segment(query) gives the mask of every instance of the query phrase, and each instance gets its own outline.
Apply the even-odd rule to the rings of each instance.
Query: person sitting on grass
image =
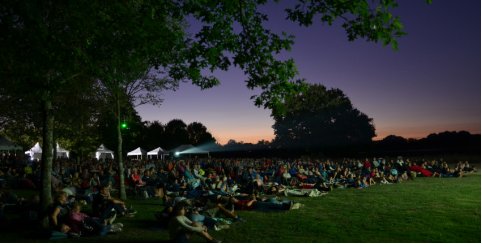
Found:
[[[57,193],[53,200],[53,207],[51,215],[50,214],[51,225],[55,226],[59,226],[62,223],[64,223],[68,215],[70,214],[71,210],[68,204],[67,197],[65,192],[62,191]]]
[[[262,180],[263,179],[261,179],[259,174],[256,174],[255,177],[254,182],[256,182],[258,186],[258,187],[262,187],[264,184]]]
[[[233,192],[227,181],[227,178],[225,174],[220,181],[218,183],[216,187],[216,190],[226,194],[234,193]]]
[[[463,170],[464,173],[472,173],[476,171],[474,171],[475,167],[476,166],[469,167],[469,163],[467,161]]]
[[[209,235],[207,231],[207,227],[202,225],[198,222],[193,222],[188,219],[185,215],[186,211],[184,205],[185,204],[178,204],[173,207],[172,213],[174,217],[171,218],[169,222],[168,228],[171,242],[186,243],[191,237],[195,233],[207,240],[208,242],[217,243],[221,243]]]
[[[354,183],[353,186],[353,188],[357,188],[357,189],[361,188],[361,179],[359,178],[357,178]]]
[[[462,169],[458,168],[460,169],[456,169],[455,171],[452,175],[453,178],[462,178],[463,176]]]
[[[282,184],[285,185],[290,185],[292,179],[290,178],[292,178],[290,173],[287,171],[285,171],[282,176]]]
[[[156,199],[156,200],[160,198],[160,196],[156,193],[157,183],[157,182],[150,177],[151,170],[145,170],[143,174],[144,174],[142,181],[146,183],[144,187],[148,193],[149,197],[152,197]]]
[[[353,185],[355,183],[354,176],[353,174],[349,174],[347,181],[346,181],[348,185]]]
[[[380,185],[383,185],[390,184],[385,177],[382,177],[381,182],[380,180]]]
[[[81,182],[82,184],[82,180],[79,176],[79,173],[77,172],[75,172],[73,177],[72,180],[72,186],[74,186],[78,188],[80,188]]]
[[[112,198],[110,195],[109,187],[104,184],[100,186],[100,191],[94,196],[92,206],[93,216],[101,218],[100,220],[105,222],[114,218],[115,218],[115,214],[111,215],[113,208],[118,215],[119,213],[121,217],[133,217],[136,212],[131,209],[126,209],[125,203],[116,198]]]
[[[458,161],[460,162],[456,165],[457,168],[461,168],[463,170],[465,167],[465,163],[461,162],[463,161]],[[468,162],[467,163],[468,165]]]
[[[367,187],[367,183],[366,178],[363,177],[361,182],[360,185],[361,188],[366,188]]]
[[[368,179],[367,186],[375,185],[376,184],[374,179],[372,177],[368,177],[365,179]]]
[[[69,227],[70,231],[67,234],[72,238],[77,238],[84,234],[90,235],[88,234],[93,233],[103,236],[110,232],[118,232],[122,231],[123,224],[119,223],[114,224],[108,223],[110,224],[104,226],[102,222],[97,219],[92,218],[85,214],[81,212],[82,205],[78,203],[72,204],[72,212],[68,215],[66,223]]]
[[[269,182],[270,184],[270,181],[268,177],[268,174],[265,174],[263,177],[262,182],[263,180],[263,184],[268,185]],[[277,181],[276,183],[281,184],[281,178],[278,183]]]

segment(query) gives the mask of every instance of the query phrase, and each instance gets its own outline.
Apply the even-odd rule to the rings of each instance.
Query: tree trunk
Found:
[[[117,134],[118,138],[117,143],[117,160],[119,171],[119,197],[122,201],[123,200],[127,199],[125,190],[124,179],[123,167],[122,154],[122,139],[121,128],[120,107],[120,99],[119,92],[120,94],[120,89],[118,89],[117,100],[117,111],[116,109],[117,115]]]
[[[53,152],[52,163],[56,162],[57,158],[57,151],[56,140],[54,130],[55,130],[55,126],[53,126],[52,130]]]
[[[52,202],[51,187],[52,156],[53,136],[53,128],[54,118],[51,101],[48,97],[46,101],[42,101],[43,125],[43,140],[41,170],[42,174],[41,175],[40,203],[40,225],[43,227],[49,227],[49,217],[47,211]]]

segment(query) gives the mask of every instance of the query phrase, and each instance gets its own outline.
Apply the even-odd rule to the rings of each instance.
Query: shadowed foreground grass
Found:
[[[240,216],[248,220],[248,223],[234,224],[227,230],[209,232],[212,236],[224,242],[476,242],[481,243],[481,176],[478,172],[461,179],[441,178],[417,178],[413,181],[381,186],[372,186],[365,189],[336,189],[327,195],[316,198],[304,198],[286,197],[306,204],[305,208],[282,213],[238,212]],[[164,208],[158,205],[161,201],[144,201],[128,200],[138,212],[135,217],[115,220],[124,224],[123,233],[99,238],[62,239],[58,242],[165,242],[169,240],[168,232],[149,231],[149,227],[156,224],[153,213]],[[33,230],[19,230],[15,231],[3,229],[0,238],[0,242],[48,242],[33,238]],[[36,192],[16,191],[21,196],[31,195]],[[205,242],[200,237],[194,236],[191,242]]]

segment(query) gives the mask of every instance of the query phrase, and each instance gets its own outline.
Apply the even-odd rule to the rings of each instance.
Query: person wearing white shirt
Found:
[[[374,157],[373,165],[375,168],[379,168],[380,165],[377,159],[375,158]]]

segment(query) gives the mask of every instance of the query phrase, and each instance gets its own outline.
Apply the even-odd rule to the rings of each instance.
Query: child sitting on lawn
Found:
[[[363,178],[360,184],[361,189],[362,188],[366,188],[367,187],[367,183],[365,178]]]
[[[92,218],[85,214],[81,212],[82,205],[78,203],[74,203],[72,207],[72,212],[68,215],[67,220],[65,224],[67,224],[69,228],[64,228],[66,227],[60,226],[61,230],[64,230],[68,229],[67,234],[72,238],[79,238],[82,234],[82,230],[84,233],[94,233],[103,236],[110,232],[118,232],[122,231],[123,224],[119,223],[113,224],[110,221],[108,225],[103,226],[100,220]]]

